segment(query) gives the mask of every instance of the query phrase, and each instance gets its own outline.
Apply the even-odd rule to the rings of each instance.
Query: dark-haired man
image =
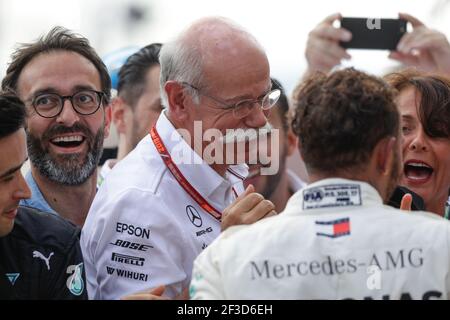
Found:
[[[448,244],[450,240],[450,224],[442,218],[426,212],[407,213],[385,205],[396,185],[401,171],[399,116],[392,91],[382,80],[351,69],[346,69],[327,76],[319,74],[311,78],[296,90],[293,129],[300,140],[300,151],[308,171],[310,184],[292,196],[282,213],[247,227],[233,227],[221,234],[218,239],[201,253],[195,261],[190,291],[194,299],[448,299],[450,295],[450,250]]]
[[[159,63],[159,52],[161,47],[161,43],[153,43],[142,48],[130,56],[125,63],[120,69],[118,76],[117,93],[117,97],[113,98],[111,105],[112,120],[118,132],[119,136],[117,159],[110,159],[106,161],[101,170],[99,182],[104,179],[115,164],[126,156],[129,152],[135,148],[139,141],[147,135],[150,129],[156,122],[161,112],[162,108],[159,89],[160,68]]]
[[[108,135],[109,123],[105,115],[105,108],[109,105],[111,84],[109,75],[104,64],[86,39],[63,28],[57,26],[45,36],[32,43],[20,46],[13,55],[5,77],[2,82],[2,89],[15,91],[28,109],[27,126],[28,150],[31,163],[31,171],[27,174],[26,179],[32,191],[32,198],[21,203],[46,212],[56,213],[76,224],[82,226],[96,192],[97,166],[101,156],[104,138]]]
[[[53,214],[41,212],[32,208],[19,206],[19,201],[29,198],[31,194],[30,190],[20,170],[27,158],[26,135],[24,130],[25,114],[25,109],[21,101],[16,97],[0,94],[0,299],[87,299],[83,260],[78,240],[80,230],[65,220]]]

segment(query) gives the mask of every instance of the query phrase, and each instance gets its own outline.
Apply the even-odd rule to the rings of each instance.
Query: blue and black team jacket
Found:
[[[29,207],[20,206],[18,211],[12,232],[0,239],[0,299],[62,299],[66,300],[81,299],[87,299],[86,285],[82,254],[79,244],[80,229],[66,220],[54,214],[40,212]]]

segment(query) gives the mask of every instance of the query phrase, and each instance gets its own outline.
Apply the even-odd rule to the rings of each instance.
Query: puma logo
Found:
[[[51,252],[47,259],[41,252],[35,250],[34,252],[33,250],[33,258],[38,258],[42,259],[45,263],[46,265],[48,270],[50,270],[50,267],[49,263],[50,259],[54,254],[54,252]]]

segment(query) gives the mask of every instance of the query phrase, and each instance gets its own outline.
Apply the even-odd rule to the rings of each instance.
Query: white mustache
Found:
[[[220,140],[221,143],[229,144],[234,142],[238,143],[242,142],[255,140],[259,136],[270,134],[273,129],[273,127],[268,121],[264,126],[257,129],[252,128],[248,129],[239,129],[227,130],[227,132]]]

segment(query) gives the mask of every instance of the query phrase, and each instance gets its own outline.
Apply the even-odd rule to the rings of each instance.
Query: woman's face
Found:
[[[401,91],[397,101],[401,118],[401,127],[403,139],[402,143],[403,159],[404,169],[401,184],[420,195],[424,200],[427,210],[433,212],[443,214],[445,201],[448,197],[448,193],[450,185],[450,138],[430,138],[424,131],[417,112],[417,108],[420,103],[420,96],[412,86]]]

